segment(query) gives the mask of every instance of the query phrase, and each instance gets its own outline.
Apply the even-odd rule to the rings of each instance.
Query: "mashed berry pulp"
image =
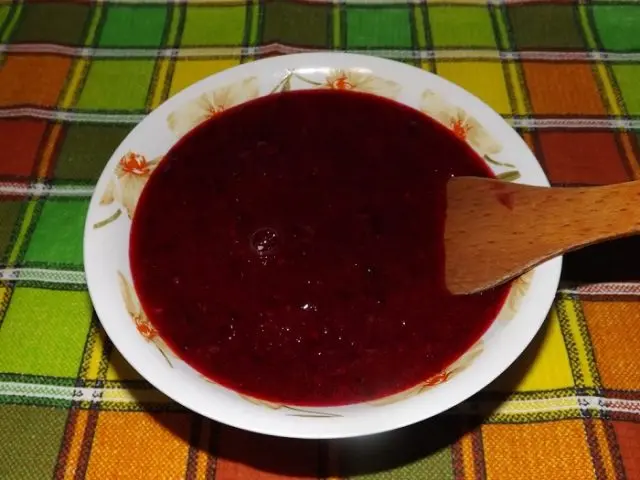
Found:
[[[442,371],[480,337],[498,313],[509,286],[470,296],[450,296],[444,285],[444,253],[443,236],[446,205],[445,187],[449,177],[461,175],[491,176],[479,157],[445,128],[422,113],[389,100],[360,93],[313,90],[282,93],[260,98],[216,115],[185,136],[168,153],[151,176],[136,209],[131,233],[130,256],[135,287],[147,316],[169,346],[190,365],[215,382],[260,399],[292,405],[338,405],[371,400],[407,389]]]

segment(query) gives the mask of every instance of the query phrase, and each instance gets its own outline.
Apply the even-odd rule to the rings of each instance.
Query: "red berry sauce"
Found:
[[[130,257],[136,291],[153,326],[182,359],[209,378],[239,392],[269,401],[308,406],[339,405],[372,400],[409,388],[443,370],[479,338],[495,318],[510,287],[506,286],[473,296],[450,296],[443,283],[443,232],[446,206],[445,187],[449,177],[460,175],[492,176],[478,155],[445,128],[422,113],[389,100],[360,93],[313,90],[290,92],[264,97],[220,113],[188,134],[172,148],[150,177],[137,206],[132,227]]]

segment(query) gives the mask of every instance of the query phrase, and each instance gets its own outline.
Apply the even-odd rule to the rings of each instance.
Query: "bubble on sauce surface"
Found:
[[[250,237],[250,246],[254,252],[261,256],[273,255],[277,252],[280,242],[280,237],[278,232],[274,228],[268,227],[264,227],[255,231]]]

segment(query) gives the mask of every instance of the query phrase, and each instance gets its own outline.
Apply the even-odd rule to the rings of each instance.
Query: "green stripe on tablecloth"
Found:
[[[417,31],[421,31],[424,38],[424,50],[433,49],[433,41],[430,24],[429,10],[426,1],[425,3],[421,3],[415,8],[419,8],[419,14],[415,16],[416,22],[420,21],[422,23],[418,27]],[[435,55],[430,55],[426,62],[427,69],[433,73],[437,73],[437,68]]]
[[[421,3],[412,4],[410,13],[411,17],[412,33],[412,43],[420,50],[425,50],[429,47],[428,38],[428,31],[426,27],[427,13],[426,5]],[[416,58],[413,62],[414,66],[420,67],[422,66],[422,62],[420,58]]]
[[[507,84],[512,110],[518,118],[528,117],[533,110],[531,105],[521,62],[513,60],[511,61],[503,62],[503,67],[507,80]],[[494,17],[497,28],[496,33],[500,47],[506,50],[516,51],[515,43],[512,37],[506,6],[502,4],[493,9]]]
[[[345,30],[343,27],[344,19],[343,2],[339,0],[335,0],[331,11],[332,19],[330,23],[331,30],[332,48],[335,50],[340,50],[345,43]]]
[[[170,78],[168,78],[168,73],[170,66],[171,58],[163,58],[156,59],[154,70],[152,76],[152,82],[148,90],[147,97],[147,107],[150,111],[155,108],[166,99],[166,95],[168,95],[168,89],[170,85]],[[168,2],[166,9],[167,9],[161,36],[158,46],[171,48],[176,45],[176,33],[177,31],[176,12],[178,6],[172,2]]]
[[[244,31],[243,51],[240,59],[240,63],[245,63],[257,59],[254,53],[254,49],[259,42],[261,35],[262,22],[261,21],[261,12],[264,5],[258,0],[248,0],[246,8],[246,17]],[[250,55],[246,55],[244,50],[251,53]]]
[[[617,96],[616,95],[611,72],[602,62],[595,62],[593,66],[595,76],[601,90],[602,98],[605,103],[608,112],[613,115],[622,115]],[[596,36],[592,27],[589,5],[580,0],[577,6],[578,12],[583,34],[588,47],[593,51],[598,51],[599,48]]]
[[[8,23],[10,22],[13,15],[13,6],[5,5],[0,5],[0,40],[5,39],[5,29]]]
[[[15,27],[18,22],[23,5],[23,0],[17,0],[10,5],[4,17],[0,23],[0,42],[4,43],[9,41],[11,34]]]
[[[60,97],[59,105],[63,110],[72,107],[76,103],[85,81],[90,62],[88,59],[80,58],[82,59],[75,60],[72,66],[66,83]],[[85,37],[85,45],[94,47],[97,40],[104,7],[103,3],[93,4],[91,18],[90,19],[87,26]]]

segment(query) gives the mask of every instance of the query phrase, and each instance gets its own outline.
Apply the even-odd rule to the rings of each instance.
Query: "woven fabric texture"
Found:
[[[640,177],[640,3],[632,1],[476,1],[326,0],[66,1],[0,1],[0,478],[21,480],[51,478],[142,479],[278,479],[291,478],[418,479],[640,479],[640,282],[637,242],[587,250],[566,259],[565,282],[543,329],[523,356],[493,384],[462,405],[434,419],[379,437],[327,442],[276,439],[235,430],[192,414],[154,390],[128,366],[102,331],[89,300],[82,265],[82,226],[96,179],[114,149],[139,120],[168,97],[201,78],[239,64],[274,55],[317,50],[343,50],[391,58],[442,75],[479,96],[513,125],[533,150],[554,185],[610,184]]]

